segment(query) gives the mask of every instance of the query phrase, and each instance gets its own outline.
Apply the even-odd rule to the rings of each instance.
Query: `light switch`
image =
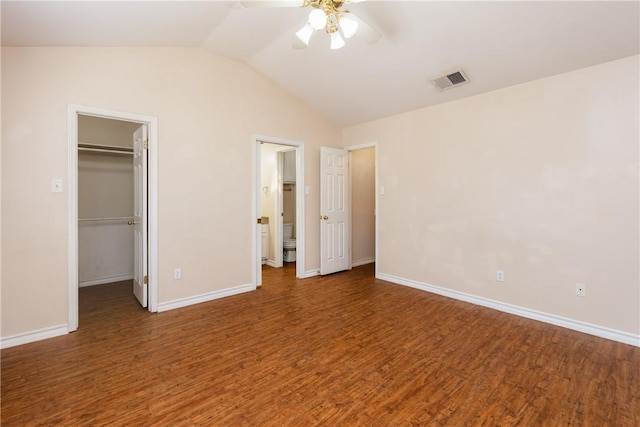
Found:
[[[379,189],[379,193],[380,195],[384,195],[385,194],[385,190],[384,186],[380,186]]]
[[[63,180],[61,179],[52,179],[51,186],[51,191],[55,193],[59,193],[63,192]]]

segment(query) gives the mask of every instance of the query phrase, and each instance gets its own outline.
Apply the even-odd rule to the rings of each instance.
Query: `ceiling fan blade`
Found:
[[[304,0],[281,0],[277,1],[269,0],[240,0],[239,5],[244,8],[269,7],[302,7],[304,3]]]
[[[308,45],[303,42],[297,37],[295,37],[292,46],[292,48],[301,50],[307,48]]]
[[[349,16],[358,22],[358,27],[355,36],[363,40],[368,43],[373,43],[381,38],[381,33],[374,29],[366,23],[360,18],[352,12],[350,12]]]

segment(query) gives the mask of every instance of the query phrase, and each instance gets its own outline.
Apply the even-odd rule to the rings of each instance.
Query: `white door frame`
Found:
[[[149,302],[148,309],[152,312],[158,312],[158,192],[158,119],[154,117],[71,104],[68,107],[68,276],[68,333],[77,330],[78,326],[78,183],[78,115],[84,115],[133,122],[147,125],[149,133],[148,164],[148,291]]]
[[[345,147],[344,149],[349,152],[349,160],[351,164],[351,152],[364,149],[374,148],[374,160],[375,200],[375,255],[374,253],[375,261],[375,277],[378,277],[378,271],[379,265],[378,261],[379,247],[378,249],[379,241],[379,185],[378,150],[376,141],[371,143],[368,143]],[[352,170],[350,167],[349,174],[349,185],[351,190],[352,182],[351,176]],[[349,204],[349,216],[352,217],[352,202],[350,199]],[[349,269],[352,269],[352,252],[349,255]],[[351,241],[350,251],[353,246],[353,237],[352,233],[353,227],[351,229]],[[351,198],[353,194],[353,191],[351,191]]]
[[[262,285],[261,257],[259,257],[261,229],[256,220],[261,217],[261,168],[260,149],[261,143],[269,143],[293,147],[296,151],[296,274],[296,278],[303,278],[305,270],[305,195],[304,172],[304,142],[254,134],[252,138],[252,156],[253,160],[252,181],[252,215],[251,219],[252,241],[252,265],[254,266],[252,274],[252,284],[257,287]]]

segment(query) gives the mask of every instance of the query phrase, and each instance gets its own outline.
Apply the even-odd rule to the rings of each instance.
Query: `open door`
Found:
[[[273,236],[275,252],[274,257],[275,267],[279,268],[283,267],[284,258],[283,253],[283,192],[284,170],[284,151],[277,151],[277,185],[274,216],[275,220],[275,236]]]
[[[321,163],[320,172],[321,176],[320,191],[321,200],[320,205],[321,212],[320,239],[321,243],[320,274],[324,275],[348,269],[350,264],[350,224],[349,205],[350,201],[349,190],[349,172],[348,151],[340,149],[325,147],[321,147]]]
[[[147,125],[142,125],[133,135],[133,145],[134,155],[133,159],[134,167],[134,208],[133,221],[129,221],[129,225],[133,225],[134,231],[134,268],[133,291],[134,295],[143,307],[147,307],[148,302],[147,249],[147,151],[145,146],[148,140],[147,133]]]

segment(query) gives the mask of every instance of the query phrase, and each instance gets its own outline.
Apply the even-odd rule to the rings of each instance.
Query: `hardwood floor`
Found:
[[[136,304],[129,281],[81,289],[80,329],[74,334],[2,350],[2,426],[46,425],[297,426],[439,426],[640,426],[640,349],[374,279],[372,264],[323,278],[295,280],[293,268],[264,269],[264,286],[257,291],[158,314],[150,314]]]

